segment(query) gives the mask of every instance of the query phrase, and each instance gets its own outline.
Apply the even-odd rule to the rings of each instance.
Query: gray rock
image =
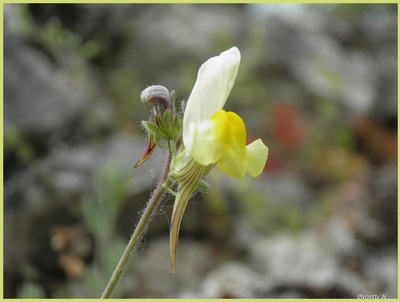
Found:
[[[335,282],[338,271],[338,263],[328,247],[324,247],[318,241],[317,237],[309,233],[305,233],[293,238],[285,236],[280,236],[266,240],[260,240],[256,242],[250,247],[254,258],[253,265],[264,272],[271,277],[271,279],[280,284],[285,284],[301,286],[305,285],[322,288],[327,288]]]
[[[330,25],[328,20],[310,12],[304,11],[301,15],[302,23],[295,19],[290,20],[285,16],[274,16],[265,20],[266,32],[264,58],[264,64],[278,65],[300,85],[318,98],[325,98],[340,101],[352,114],[364,114],[370,111],[375,100],[377,80],[374,74],[368,72],[375,68],[376,64],[369,55],[363,51],[344,49],[330,36],[326,34],[325,28]]]
[[[397,268],[398,266],[397,253],[396,249],[382,249],[376,253],[368,255],[365,262],[364,270],[365,274],[370,281],[368,291],[359,292],[362,294],[387,294],[386,298],[396,298],[398,294],[398,288],[397,290],[398,280],[398,272]]]
[[[180,238],[179,243],[179,249],[177,255],[177,264],[176,271],[174,275],[169,274],[171,270],[169,252],[169,242],[166,236],[159,239],[153,239],[145,244],[143,252],[139,252],[133,257],[140,260],[133,262],[132,267],[135,271],[135,275],[142,283],[140,287],[142,295],[149,298],[171,298],[178,297],[183,288],[187,291],[192,291],[196,289],[200,283],[205,273],[209,270],[212,265],[211,260],[211,252],[205,245],[193,241]]]
[[[123,21],[128,19],[130,15],[141,8],[144,5],[126,5],[104,4],[81,4],[77,5],[71,4],[31,4],[29,7],[29,11],[33,18],[39,25],[43,25],[51,19],[56,17],[60,19],[64,27],[80,35],[86,40],[101,35],[105,38],[114,38],[119,37],[124,30],[125,22]]]
[[[251,270],[248,266],[238,263],[228,263],[223,264],[220,268],[214,270],[207,275],[201,283],[199,292],[197,298],[222,298],[226,297],[235,298],[260,298],[258,295],[259,292],[266,292],[271,289],[272,284],[265,276],[261,276],[257,273]]]
[[[15,127],[24,131],[53,133],[58,131],[69,123],[73,118],[77,116],[85,109],[88,104],[85,88],[76,81],[60,73],[58,69],[44,53],[36,49],[20,38],[15,36],[5,35],[4,40],[4,114],[5,130],[11,127]]]
[[[170,89],[177,89],[180,98],[187,98],[194,83],[198,68],[206,59],[219,53],[215,49],[215,42],[220,37],[229,42],[219,50],[232,46],[230,41],[236,45],[245,36],[247,19],[241,6],[233,5],[218,5],[168,4],[166,5],[147,5],[136,17],[131,19],[129,26],[131,30],[127,32],[128,38],[128,43],[122,52],[117,63],[122,70],[128,69],[139,69],[143,71],[137,83],[142,85],[161,84]],[[192,80],[182,77],[182,69],[194,70]]]

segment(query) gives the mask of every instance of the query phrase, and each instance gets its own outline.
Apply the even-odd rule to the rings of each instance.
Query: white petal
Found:
[[[190,139],[190,135],[195,135],[194,130],[197,126],[208,119],[217,111],[222,109],[229,95],[235,81],[240,62],[240,52],[235,46],[230,49],[223,52],[218,56],[211,58],[202,65],[199,70],[196,82],[187,102],[183,120],[183,138],[185,146],[189,152],[192,146]]]

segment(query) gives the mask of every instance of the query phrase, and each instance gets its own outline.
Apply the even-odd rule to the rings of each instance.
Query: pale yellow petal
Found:
[[[246,146],[247,158],[247,166],[246,173],[253,177],[256,177],[260,175],[264,169],[268,156],[268,147],[265,146],[261,139],[259,139]]]
[[[225,173],[233,177],[238,178],[243,177],[246,171],[247,165],[245,144],[246,142],[246,130],[243,120],[236,114],[232,112],[227,112],[223,110],[218,110],[211,118],[204,122],[194,131],[193,140],[193,147],[190,153],[200,165],[207,165],[217,163],[218,168]]]

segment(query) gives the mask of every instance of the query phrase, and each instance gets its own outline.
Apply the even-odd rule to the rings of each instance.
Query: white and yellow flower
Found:
[[[262,173],[268,156],[268,148],[259,139],[246,146],[246,129],[243,121],[235,112],[227,112],[222,109],[229,95],[235,81],[240,62],[240,53],[237,47],[233,47],[216,57],[212,57],[200,67],[196,82],[188,100],[183,117],[183,144],[171,165],[172,173],[178,184],[178,189],[173,211],[170,230],[170,245],[172,272],[175,271],[176,250],[181,220],[188,201],[200,181],[215,165],[223,172],[235,178],[241,178],[246,174],[256,178]]]

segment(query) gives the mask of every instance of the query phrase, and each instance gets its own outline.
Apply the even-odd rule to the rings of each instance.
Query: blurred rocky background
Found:
[[[177,91],[178,100],[188,99],[199,66],[207,59],[234,45],[241,50],[242,60],[237,79],[226,107],[242,116],[247,126],[249,141],[260,136],[270,149],[267,167],[260,178],[230,179],[215,169],[208,179],[212,189],[208,194],[198,195],[190,202],[183,221],[175,275],[170,275],[168,229],[173,197],[168,198],[150,228],[142,244],[132,257],[128,268],[113,297],[191,298],[353,298],[359,295],[384,295],[388,298],[397,298],[397,195],[397,6],[388,4],[324,5],[283,4],[213,5],[181,4],[177,5],[4,4],[4,298],[96,298],[101,294],[134,227],[159,174],[164,154],[159,149],[147,163],[137,169],[132,169],[145,147],[145,136],[138,123],[148,115],[150,108],[140,102],[139,93],[150,84],[160,84]]]

